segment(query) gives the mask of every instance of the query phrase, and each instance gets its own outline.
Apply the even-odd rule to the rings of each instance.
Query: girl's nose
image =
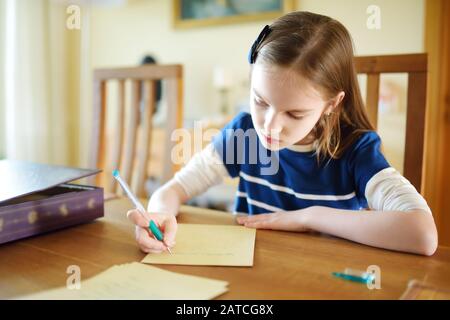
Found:
[[[282,128],[279,117],[278,116],[276,112],[272,110],[270,110],[266,115],[265,119],[264,128],[265,134],[271,136],[277,135],[281,132]]]

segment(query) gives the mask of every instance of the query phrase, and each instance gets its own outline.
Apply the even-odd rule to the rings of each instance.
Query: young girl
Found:
[[[218,183],[226,176],[239,177],[235,208],[235,213],[247,213],[237,217],[238,223],[247,227],[301,232],[318,231],[371,246],[432,256],[437,247],[437,231],[432,214],[426,202],[411,184],[388,164],[380,149],[381,141],[369,121],[364,108],[353,63],[353,52],[351,36],[342,24],[328,17],[307,12],[292,12],[278,19],[271,25],[264,28],[250,50],[251,88],[250,113],[239,113],[204,150],[193,157],[190,162],[169,181],[151,196],[146,219],[133,210],[127,213],[136,225],[136,240],[144,252],[161,252],[173,246],[177,228],[176,215],[181,204]],[[151,238],[146,230],[148,225],[147,219],[155,219],[164,231],[164,241],[160,242]]]

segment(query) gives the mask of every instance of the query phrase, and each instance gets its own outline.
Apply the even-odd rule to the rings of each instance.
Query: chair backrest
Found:
[[[370,120],[376,129],[377,128],[380,79],[380,74],[385,73],[407,73],[408,77],[406,120],[406,128],[403,175],[412,183],[420,193],[422,190],[422,176],[424,161],[424,143],[425,127],[426,105],[427,81],[427,54],[422,54],[389,55],[379,56],[360,56],[354,58],[355,67],[358,74],[367,74],[366,106]]]
[[[119,168],[121,176],[130,186],[133,192],[141,197],[146,197],[144,184],[148,176],[148,167],[151,144],[152,123],[156,102],[156,81],[165,80],[165,94],[167,105],[164,141],[157,141],[164,145],[163,168],[159,182],[163,183],[169,180],[177,169],[171,160],[171,151],[174,144],[171,140],[171,133],[182,126],[183,74],[183,69],[181,65],[146,65],[135,67],[104,69],[94,69],[93,105],[94,109],[92,141],[89,163],[91,167],[101,168],[104,172],[96,177],[94,181],[90,181],[105,188],[105,193],[111,193],[124,194],[112,176],[112,170]],[[116,81],[118,85],[117,95],[118,101],[116,115],[108,118],[114,121],[111,135],[106,137],[107,93],[107,85],[108,81]],[[126,95],[126,81],[130,81],[130,93]],[[129,97],[129,104],[126,103],[126,97]]]

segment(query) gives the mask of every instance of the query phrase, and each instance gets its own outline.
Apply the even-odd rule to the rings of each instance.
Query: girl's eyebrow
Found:
[[[289,110],[286,112],[297,113],[307,113],[313,110],[314,109],[292,109],[294,110]],[[264,101],[267,101],[263,98],[262,98],[260,94],[254,89],[252,89],[252,90],[256,96],[260,99]]]

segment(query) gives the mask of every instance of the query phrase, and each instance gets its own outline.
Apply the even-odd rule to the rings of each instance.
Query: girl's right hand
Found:
[[[136,240],[141,250],[146,253],[160,253],[175,245],[175,239],[177,228],[177,222],[175,216],[169,213],[157,213],[151,214],[147,212],[143,215],[138,210],[134,209],[127,212],[127,216],[136,226],[135,234],[136,236]],[[159,228],[163,234],[163,241],[157,241],[149,229],[150,220],[153,220]]]

